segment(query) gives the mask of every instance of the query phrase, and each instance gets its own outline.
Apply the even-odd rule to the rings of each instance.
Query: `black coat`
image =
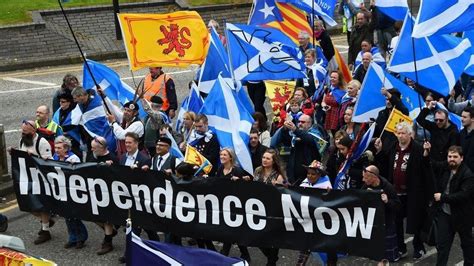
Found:
[[[432,199],[434,190],[429,169],[429,161],[423,158],[423,150],[422,146],[412,140],[410,155],[407,164],[406,172],[407,176],[407,222],[406,233],[413,234],[419,232],[422,226],[426,216],[426,212],[428,204],[428,199]],[[387,174],[386,176],[388,181],[393,185],[393,167],[397,150],[398,140],[393,146],[378,153],[375,157],[375,161],[379,169],[384,169]]]
[[[249,145],[249,147],[252,163],[252,165],[254,170],[259,166],[261,165],[262,159],[264,152],[269,148],[259,143],[255,150],[253,152],[252,149]]]
[[[430,155],[433,160],[438,161],[446,161],[447,157],[447,151],[450,146],[455,145],[459,145],[459,136],[457,127],[452,123],[446,128],[439,128],[434,121],[432,122],[425,119],[428,114],[430,113],[430,109],[426,108],[423,108],[416,120],[423,127],[430,132],[431,136],[430,140],[431,144],[431,148]]]
[[[331,61],[331,60],[335,53],[333,44],[331,39],[328,33],[324,30],[316,39],[318,40],[321,47],[323,51],[324,56],[326,57],[327,61]]]
[[[468,133],[467,129],[463,128],[460,133],[460,144],[462,148],[464,154],[463,159],[464,157],[463,162],[468,166],[471,171],[474,171],[474,130]]]
[[[390,225],[395,223],[395,214],[399,209],[401,205],[401,203],[392,184],[382,177],[379,177],[380,181],[380,185],[376,187],[368,186],[364,184],[361,188],[366,190],[370,188],[380,190],[387,195],[388,200],[386,204],[385,205],[385,220],[386,226]]]
[[[150,158],[146,155],[142,153],[140,151],[137,153],[137,157],[135,159],[135,164],[136,164],[138,168],[140,168],[145,165],[150,165]],[[119,164],[124,166],[127,159],[126,153],[122,155],[121,155],[119,160]]]
[[[205,137],[201,138],[194,146],[205,158],[209,160],[213,167],[209,174],[209,176],[213,176],[216,172],[218,167],[219,162],[219,158],[220,146],[216,135],[213,135],[211,139],[207,142],[206,143]]]
[[[461,228],[465,226],[471,227],[474,226],[474,175],[466,165],[462,163],[456,173],[450,181],[449,194],[443,193],[446,189],[450,175],[450,170],[446,162],[440,162],[432,161],[433,177],[435,182],[436,192],[441,193],[441,197],[440,204],[445,203],[450,205],[451,215],[454,221],[454,227]]]

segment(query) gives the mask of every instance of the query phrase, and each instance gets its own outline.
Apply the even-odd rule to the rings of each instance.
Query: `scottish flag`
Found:
[[[379,1],[375,1],[375,6],[383,13],[388,16],[397,21],[401,20],[405,20],[404,19],[409,10],[407,0],[377,0]]]
[[[174,266],[189,265],[212,265],[247,266],[248,264],[244,259],[227,257],[217,252],[204,249],[180,246],[157,241],[145,240],[134,234],[131,229],[127,229],[126,257],[127,261],[127,265],[137,266],[146,265],[170,265]]]
[[[171,154],[181,161],[185,160],[184,159],[184,156],[179,148],[179,147],[176,142],[173,136],[172,135],[169,131],[166,131],[166,136],[170,139],[172,143],[170,151]]]
[[[108,123],[102,100],[100,96],[96,94],[95,90],[88,90],[89,94],[89,102],[87,106],[81,104],[77,104],[75,108],[71,112],[71,125],[82,125],[86,132],[92,137],[96,137],[100,136],[106,138],[108,145],[108,149],[113,152],[117,151],[116,150],[116,140],[112,130]]]
[[[259,25],[266,24],[270,23],[274,21],[282,21],[283,19],[282,15],[276,5],[275,0],[254,0],[252,9],[250,13],[248,24],[251,25]]]
[[[204,102],[201,96],[200,97],[199,91],[197,86],[193,81],[193,83],[189,92],[189,94],[183,101],[177,117],[176,127],[176,131],[179,132],[183,124],[183,117],[185,112],[190,111],[191,111],[197,114],[201,109],[202,107]]]
[[[248,146],[250,130],[254,121],[251,115],[243,105],[237,96],[237,92],[234,88],[234,84],[225,80],[219,75],[218,79],[205,101],[203,107],[200,112],[204,114],[208,117],[208,123],[211,130],[216,133],[221,147],[229,147],[234,149],[238,160],[242,168],[249,173],[253,173],[252,163]]]
[[[66,126],[68,126],[72,125],[72,120],[71,118],[72,112],[69,112],[65,119],[64,119],[63,123],[60,123],[60,112],[61,108],[60,108],[53,114],[52,121],[53,121],[57,124],[63,128],[63,132]],[[71,130],[67,131],[67,136],[69,136],[71,137],[75,140],[80,143],[81,141],[81,139],[78,127],[75,127]]]
[[[416,38],[412,41],[412,32],[413,20],[408,13],[403,25],[398,44],[395,48],[389,64],[388,69],[393,72],[399,73],[436,92],[442,95],[446,96],[464,71],[469,62],[471,55],[471,42],[467,39],[462,40],[456,37],[448,35],[436,35],[428,37]],[[415,64],[414,54],[416,54],[416,69]]]
[[[471,47],[472,51],[472,52],[469,63],[464,72],[469,75],[474,76],[474,47]],[[471,43],[472,45],[474,42],[474,30],[470,30],[472,31],[468,31],[464,32],[463,37],[463,38],[468,39]]]
[[[457,32],[462,32],[468,30],[474,30],[474,1],[470,0],[421,0],[420,8],[418,14],[413,30],[413,37],[418,38],[438,34],[447,34]]]
[[[232,78],[231,73],[230,67],[228,66],[229,58],[225,49],[217,33],[213,27],[210,34],[211,38],[210,37],[211,42],[206,59],[201,68],[199,79],[199,83],[198,88],[200,89],[198,90],[208,94],[211,89],[216,81],[220,72],[224,78]]]
[[[113,101],[117,101],[123,105],[129,101],[134,100],[135,90],[120,79],[120,76],[113,70],[107,66],[92,60],[87,60],[87,64],[88,64],[93,76],[99,85],[103,90],[108,98]],[[84,62],[83,71],[83,86],[86,90],[91,89],[96,89],[94,81],[90,73],[87,68]],[[140,118],[144,118],[146,115],[146,113],[142,107],[140,101],[136,102],[140,107]]]
[[[365,133],[357,145],[357,149],[351,154],[350,154],[348,159],[344,163],[343,167],[339,170],[334,183],[333,188],[337,189],[342,190],[349,188],[348,180],[346,174],[353,162],[360,158],[365,151],[366,151],[370,144],[372,138],[374,134],[375,130],[376,123],[373,123],[369,129]]]
[[[291,4],[300,9],[304,11],[308,14],[313,14],[313,7],[314,9],[314,14],[319,16],[330,26],[334,26],[338,24],[333,18],[336,4],[337,0],[277,0],[278,2],[287,3]]]
[[[369,67],[360,90],[355,106],[352,120],[359,123],[368,122],[372,119],[376,119],[379,112],[385,108],[385,98],[380,91],[383,86],[387,89],[394,88],[398,89],[402,95],[402,102],[408,109],[410,118],[415,119],[418,115],[420,111],[420,107],[418,98],[419,94],[408,86],[385,71],[377,64],[372,62]]]
[[[276,80],[301,78],[305,77],[304,68],[305,70],[303,54],[286,35],[275,29],[249,25],[233,24],[227,23],[227,27],[228,45],[230,49],[231,65],[233,69],[235,79],[241,81]]]

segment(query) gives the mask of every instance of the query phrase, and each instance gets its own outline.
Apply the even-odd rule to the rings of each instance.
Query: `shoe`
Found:
[[[49,219],[49,228],[53,227],[55,224],[55,220],[51,219]],[[40,235],[43,230],[41,229],[42,230],[38,231],[38,235]]]
[[[82,249],[85,245],[85,241],[78,241],[76,244],[75,248],[78,249]]]
[[[405,249],[399,249],[399,253],[398,251],[400,259],[405,258],[408,254],[406,247]]]
[[[100,250],[98,252],[97,250],[97,255],[103,255],[107,253],[108,253],[114,249],[112,243],[113,242],[103,242]]]
[[[126,259],[125,256],[122,256],[118,259],[121,264],[122,264],[126,263]]]
[[[424,250],[416,250],[418,251],[414,251],[413,258],[415,260],[421,259],[426,253],[426,251]]]
[[[36,245],[41,244],[50,240],[51,240],[51,236],[49,231],[44,231],[42,229],[38,237],[35,239],[34,244]]]
[[[65,249],[68,249],[73,247],[77,245],[76,244],[75,242],[67,242],[64,246]]]

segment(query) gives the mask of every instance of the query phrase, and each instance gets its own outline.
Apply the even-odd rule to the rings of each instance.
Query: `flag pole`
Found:
[[[59,5],[62,13],[67,23],[69,29],[77,46],[82,58],[91,77],[97,89],[99,85],[95,78],[83,52],[77,39],[71,25],[60,0],[58,0]],[[105,107],[108,113],[110,114],[112,113],[109,108],[105,101],[105,96],[100,94],[99,94],[101,97]]]
[[[315,0],[312,0],[312,4],[311,21],[312,26],[311,30],[312,34],[313,47],[316,49],[315,35],[314,31],[315,17],[314,8]]]

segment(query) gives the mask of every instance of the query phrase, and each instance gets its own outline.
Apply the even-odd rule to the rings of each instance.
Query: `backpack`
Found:
[[[41,137],[45,139],[50,144],[52,153],[53,155],[55,151],[54,147],[54,143],[56,135],[56,133],[46,128],[39,127],[38,129],[37,127],[37,134]],[[39,143],[39,139],[38,142],[36,143]]]
[[[40,135],[39,134],[37,140],[35,144],[35,149],[38,156],[39,157],[41,157],[41,155],[39,147],[40,142],[43,137]],[[23,144],[23,141],[21,138],[20,143],[20,148]]]

